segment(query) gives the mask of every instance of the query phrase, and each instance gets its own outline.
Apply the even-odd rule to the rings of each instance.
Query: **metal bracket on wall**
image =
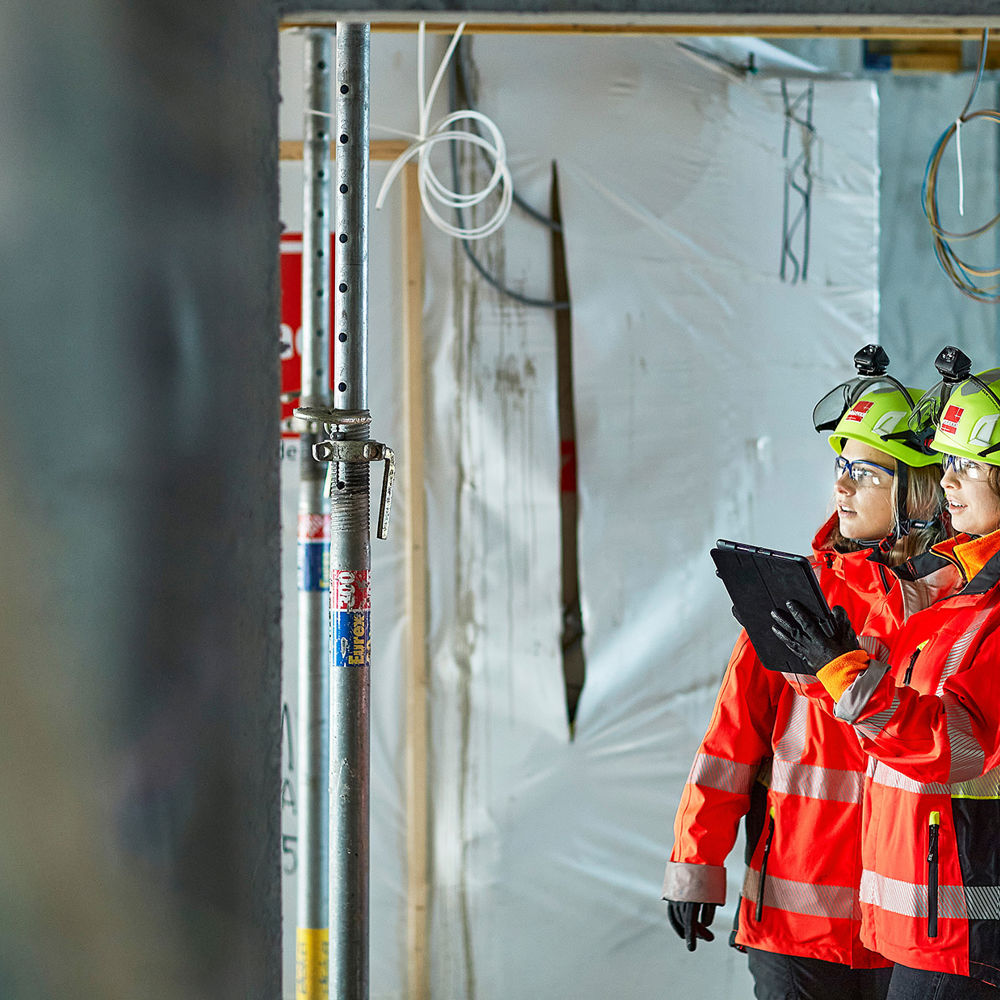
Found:
[[[782,235],[782,250],[780,270],[781,280],[793,284],[807,279],[810,240],[812,177],[812,146],[817,134],[812,119],[814,87],[811,81],[795,99],[789,97],[787,82],[784,78],[781,82],[781,92],[784,104],[784,126],[783,155],[785,163]],[[797,126],[800,139],[800,150],[794,158],[790,157],[790,138],[793,124]],[[797,196],[801,201],[793,215],[790,206],[793,196]],[[797,238],[801,244],[798,256],[793,249]]]

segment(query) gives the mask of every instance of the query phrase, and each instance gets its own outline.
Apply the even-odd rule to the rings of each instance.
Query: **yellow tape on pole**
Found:
[[[296,949],[296,1000],[328,1000],[329,980],[329,928],[316,929],[297,928]]]

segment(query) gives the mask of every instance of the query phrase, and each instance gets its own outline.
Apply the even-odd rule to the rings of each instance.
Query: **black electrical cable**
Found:
[[[461,88],[465,108],[477,110],[471,99],[470,74],[467,63],[468,56],[466,41],[464,37],[458,41],[454,55],[454,77],[455,89],[449,89],[450,111],[456,111],[457,89]],[[551,218],[543,214],[523,200],[515,190],[512,194],[512,200],[520,209],[536,221],[555,231],[562,231],[561,225]],[[478,127],[474,121],[470,123],[470,129],[478,134]],[[486,151],[481,147],[477,147],[480,156],[486,159]]]
[[[461,237],[460,241],[467,258],[481,276],[496,290],[526,306],[564,311],[569,308],[569,302],[541,299],[527,296],[504,285],[490,273],[473,252],[467,239]],[[466,99],[465,106],[474,111],[469,95],[468,78],[465,68],[464,40],[460,40],[449,69],[449,111],[457,110],[459,84]],[[512,201],[532,218],[551,229],[561,232],[561,226],[525,203],[516,193],[512,192]],[[452,142],[449,146],[454,191],[459,191],[459,171],[456,144]],[[464,213],[457,205],[455,209],[458,227],[465,228]]]
[[[977,74],[966,103],[959,117],[963,122],[981,82],[985,66],[987,53],[989,29],[984,27],[984,29],[978,66]]]

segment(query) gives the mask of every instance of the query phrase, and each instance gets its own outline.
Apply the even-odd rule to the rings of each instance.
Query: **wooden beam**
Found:
[[[405,532],[405,607],[407,626],[405,666],[406,674],[405,743],[407,879],[407,1000],[430,1000],[429,899],[430,846],[429,842],[428,737],[427,550],[424,456],[425,427],[423,335],[422,322],[424,280],[420,197],[416,165],[411,162],[402,170],[402,189],[404,424],[403,477],[406,501]]]
[[[891,68],[893,72],[902,73],[953,73],[960,72],[963,68],[961,52],[953,53],[937,50],[920,50],[916,51],[891,52]]]
[[[370,142],[370,159],[391,161],[395,159],[405,151],[410,144],[403,140],[375,140]],[[303,156],[303,142],[299,140],[282,140],[280,144],[279,159],[283,161],[301,161]],[[335,159],[335,147],[331,147],[331,159]]]
[[[873,39],[979,40],[983,27],[1000,28],[1000,20],[965,18],[938,18],[939,24],[914,26],[903,19],[898,23],[871,23],[845,21],[845,16],[829,22],[791,23],[768,23],[741,18],[730,23],[667,22],[659,20],[634,20],[630,23],[571,21],[538,22],[525,20],[497,21],[467,21],[464,34],[679,36],[750,36],[762,38],[848,38]],[[288,17],[281,24],[282,31],[314,27],[329,28],[336,18],[325,20],[314,15],[300,17]],[[371,30],[377,33],[416,33],[419,21],[372,21]],[[438,21],[425,24],[425,31],[434,34],[452,34],[459,22]]]

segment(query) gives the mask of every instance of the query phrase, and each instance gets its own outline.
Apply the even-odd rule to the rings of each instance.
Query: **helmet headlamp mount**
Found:
[[[869,377],[879,377],[885,375],[891,362],[883,346],[876,344],[868,344],[854,355],[854,365],[859,375]]]
[[[857,373],[855,377],[839,385],[825,395],[815,406],[813,412],[813,426],[818,431],[832,430],[864,394],[880,388],[900,392],[907,406],[912,409],[914,401],[908,389],[887,372],[890,360],[884,348],[877,344],[868,344],[856,353],[853,360]]]
[[[971,368],[971,359],[955,346],[946,346],[939,353],[935,361],[935,367],[946,384],[952,385],[965,380],[970,376]]]

